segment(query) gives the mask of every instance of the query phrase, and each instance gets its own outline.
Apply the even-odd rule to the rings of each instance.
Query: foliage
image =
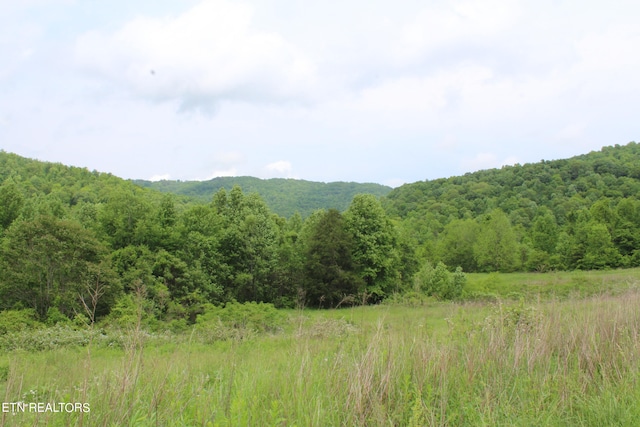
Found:
[[[24,202],[24,198],[20,192],[18,187],[14,181],[10,178],[7,178],[0,186],[0,231],[7,229],[16,218],[18,218],[20,211]]]
[[[353,238],[345,229],[343,217],[337,210],[331,209],[321,214],[317,221],[313,223],[306,242],[304,257],[305,287],[306,300],[312,305],[318,307],[334,307],[349,298],[353,298],[359,291],[359,279],[355,272],[356,267],[352,258],[353,246]]]
[[[359,275],[365,284],[360,293],[370,296],[374,302],[382,299],[389,293],[397,289],[399,281],[399,255],[396,248],[397,242],[397,234],[381,205],[380,201],[371,195],[362,194],[355,197],[344,215],[346,231],[352,236],[354,248],[352,255]]]
[[[132,181],[136,184],[146,188],[150,188],[164,192],[195,197],[201,200],[208,200],[217,192],[222,189],[230,191],[237,185],[248,193],[258,193],[274,213],[284,217],[289,218],[297,212],[305,219],[314,211],[320,209],[335,209],[343,212],[356,194],[371,194],[377,197],[384,196],[390,192],[391,188],[383,185],[370,183],[365,184],[349,182],[341,182],[323,183],[292,179],[274,178],[265,180],[251,177],[218,177],[207,181],[178,181],[164,180],[155,182],[140,180]]]
[[[403,185],[387,194],[384,205],[389,214],[414,231],[414,239],[433,262],[442,261],[450,265],[461,265],[467,271],[511,271],[525,269],[540,271],[551,269],[596,269],[637,266],[640,230],[638,195],[640,191],[640,145],[632,142],[624,146],[604,147],[599,151],[566,159],[512,166],[480,171],[459,176]]]
[[[285,321],[285,317],[283,313],[275,308],[272,304],[250,302],[252,303],[240,303],[233,301],[227,303],[223,306],[206,305],[203,313],[198,315],[196,324],[198,330],[201,334],[206,333],[210,340],[215,340],[241,337],[246,338],[256,333],[275,332],[281,329]]]
[[[233,301],[270,303],[280,307],[331,307],[380,302],[386,298],[417,300],[414,286],[436,298],[490,300],[531,296],[528,287],[513,287],[496,272],[608,269],[640,266],[640,192],[639,145],[631,143],[568,159],[511,166],[444,179],[404,185],[379,200],[377,190],[389,191],[387,187],[355,185],[351,183],[319,184],[286,180],[224,179],[201,183],[159,183],[153,185],[184,194],[169,194],[143,187],[108,174],[27,159],[0,151],[0,310],[32,309],[39,321],[52,325],[95,324],[105,320],[122,326],[137,321],[140,307],[146,327],[168,324],[171,331],[186,331],[210,304],[222,306]],[[583,285],[562,283],[557,290],[565,296]],[[461,271],[493,273],[479,281]],[[460,266],[456,274],[439,265]],[[142,300],[138,301],[138,289],[144,289]]]
[[[444,263],[440,262],[434,267],[431,263],[426,262],[415,276],[415,290],[420,291],[429,296],[435,297],[439,299],[447,300],[458,299],[463,293],[466,282],[466,276],[460,267],[456,268],[455,272],[450,273]]]
[[[20,332],[29,329],[34,329],[43,325],[37,321],[35,310],[31,309],[23,309],[21,310],[8,310],[0,311],[0,335],[16,332]]]
[[[516,268],[518,243],[509,219],[504,212],[499,209],[495,209],[485,216],[481,221],[480,230],[474,243],[473,250],[475,259],[479,269],[482,271],[498,271],[503,272],[512,271]]]
[[[77,328],[67,324],[67,325],[58,324],[50,327],[26,330],[19,332],[11,332],[0,336],[0,350],[7,352],[19,350],[32,352],[41,351],[48,351],[62,348],[75,347],[85,347],[94,339],[101,336],[100,330],[91,330],[84,328]]]
[[[4,242],[0,251],[0,261],[2,267],[0,292],[3,308],[11,308],[19,304],[34,309],[41,320],[45,319],[49,308],[55,307],[69,316],[80,309],[78,297],[83,282],[88,279],[91,267],[99,264],[102,247],[92,234],[74,221],[62,220],[49,216],[39,216],[31,220],[17,221],[6,231]]]
[[[437,252],[442,262],[448,265],[456,265],[461,267],[466,271],[475,271],[478,269],[476,255],[474,251],[478,237],[480,226],[475,220],[469,219],[456,219],[447,224],[443,229],[442,236],[437,242],[438,247]]]

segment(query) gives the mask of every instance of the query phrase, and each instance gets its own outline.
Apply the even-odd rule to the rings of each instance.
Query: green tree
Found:
[[[440,262],[434,267],[430,262],[425,262],[421,268],[415,276],[415,288],[429,296],[433,296],[440,299],[449,300],[459,298],[462,294],[466,281],[466,276],[460,267],[457,267],[454,273],[449,272],[447,267],[444,263]]]
[[[142,195],[142,190],[132,185],[114,188],[110,191],[107,203],[103,205],[98,216],[103,236],[110,244],[113,249],[118,249],[131,245],[140,244],[144,237],[141,240],[137,234],[141,225],[151,210],[149,203]]]
[[[179,245],[177,240],[178,236],[176,228],[177,218],[174,202],[174,197],[168,194],[163,196],[158,205],[154,206],[148,206],[148,210],[142,211],[135,226],[134,235],[135,243],[139,245],[145,245],[153,251],[164,249],[172,252],[176,251]]]
[[[329,209],[318,218],[309,234],[305,247],[304,269],[305,273],[305,293],[307,301],[314,306],[335,306],[349,296],[354,296],[359,290],[359,280],[354,270],[355,266],[352,259],[353,243],[351,235],[347,233],[342,215],[336,209]]]
[[[260,197],[256,194],[243,195],[241,188],[236,186],[227,194],[221,191],[215,195],[212,205],[222,220],[222,232],[220,236],[218,250],[220,255],[224,273],[223,284],[229,298],[234,298],[239,301],[257,301],[270,302],[274,297],[271,287],[271,283],[277,262],[277,243],[278,229],[274,218]]]
[[[91,233],[76,222],[48,216],[39,216],[32,220],[14,222],[6,232],[1,251],[0,261],[2,265],[0,294],[3,308],[9,308],[20,305],[33,308],[41,319],[45,319],[48,310],[53,307],[70,317],[79,312],[85,312],[78,299],[86,283],[95,279],[91,274],[92,269],[97,270],[99,265],[103,248]]]
[[[23,205],[24,199],[18,187],[13,179],[9,178],[0,185],[0,232],[4,229],[8,228],[11,224],[18,216]]]
[[[456,219],[447,224],[442,232],[438,243],[437,250],[439,257],[446,265],[459,266],[465,271],[477,271],[477,265],[474,250],[475,243],[478,237],[479,230],[479,226],[477,222],[471,219]]]
[[[417,244],[415,240],[411,235],[406,228],[399,228],[396,248],[399,255],[399,272],[403,290],[411,289],[414,275],[420,268],[419,260],[417,254]]]
[[[529,270],[539,271],[543,271],[550,267],[552,263],[552,259],[557,245],[559,233],[556,221],[552,211],[547,208],[540,208],[534,220],[533,224],[529,232],[528,246],[526,246],[527,251],[526,264]]]
[[[149,306],[153,308],[155,316],[160,318],[166,310],[168,306],[171,294],[163,277],[154,275],[154,266],[156,259],[156,255],[143,245],[130,245],[114,251],[110,254],[110,263],[112,268],[119,276],[126,294],[131,295],[138,293],[143,288],[145,296],[148,301]],[[163,272],[161,267],[156,267],[156,274],[160,274]]]
[[[637,201],[629,198],[621,199],[616,208],[616,213],[617,221],[614,232],[612,236],[614,243],[623,257],[625,266],[637,266],[640,261],[640,257],[634,255],[640,253],[640,209]]]
[[[531,230],[531,240],[533,248],[551,254],[554,252],[557,244],[558,234],[558,227],[554,215],[550,210],[545,208],[540,211],[534,220]]]
[[[362,292],[372,297],[373,301],[378,301],[397,288],[399,284],[398,262],[399,258],[396,248],[397,238],[395,230],[382,207],[380,202],[375,196],[364,194],[355,196],[351,204],[344,215],[346,229],[352,237],[354,245],[353,250],[353,259],[358,269],[359,274],[365,286]]]
[[[281,218],[277,221],[278,226],[277,263],[275,268],[272,282],[273,302],[277,307],[287,307],[291,308],[303,302],[301,299],[303,288],[302,284],[304,279],[303,263],[304,261],[302,233],[303,223],[301,216],[296,213],[288,220]]]
[[[474,253],[476,261],[480,269],[484,271],[495,271],[504,272],[513,271],[516,267],[518,248],[518,244],[515,233],[507,216],[501,209],[496,209],[489,213],[480,224],[480,231],[476,242],[474,246]]]
[[[590,211],[591,217],[593,220],[605,225],[610,233],[613,233],[616,224],[618,220],[616,213],[611,207],[611,203],[609,199],[601,199],[596,202],[591,206]]]
[[[220,242],[223,226],[223,220],[216,212],[212,206],[196,205],[190,208],[181,215],[176,226],[180,244],[178,255],[188,266],[190,273],[199,284],[195,291],[199,290],[207,301],[213,303],[223,302],[224,297],[223,284],[229,275],[229,267],[223,263],[222,256],[220,252]]]
[[[582,249],[582,256],[578,263],[578,267],[582,269],[601,269],[609,267],[617,267],[620,261],[620,255],[614,245],[607,226],[602,223],[593,221],[584,225],[579,231],[578,247]]]

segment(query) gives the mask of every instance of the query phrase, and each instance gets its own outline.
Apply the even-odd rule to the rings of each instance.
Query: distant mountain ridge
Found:
[[[495,208],[499,208],[512,215],[514,223],[526,223],[531,220],[536,208],[544,206],[552,210],[560,222],[564,221],[568,213],[582,207],[589,207],[598,200],[605,198],[616,200],[627,197],[637,198],[640,193],[640,144],[631,142],[626,145],[605,146],[600,150],[564,159],[516,165],[467,173],[463,175],[411,183],[396,188],[386,196],[386,208],[392,214],[401,218],[430,216],[438,218],[442,225],[454,218],[475,218]]]
[[[390,192],[383,200],[387,213],[395,218],[425,258],[434,263],[441,262],[448,266],[460,266],[465,272],[572,270],[583,270],[640,266],[640,144],[632,142],[625,145],[606,146],[599,150],[565,159],[546,161],[479,171],[459,176],[406,184]]]
[[[228,191],[238,184],[245,193],[258,193],[274,213],[284,217],[290,217],[297,211],[303,218],[309,216],[314,210],[335,208],[340,211],[346,210],[355,195],[364,193],[382,197],[393,191],[391,187],[373,183],[337,182],[326,183],[294,179],[276,178],[266,179],[244,176],[242,177],[219,177],[206,181],[188,181],[166,180],[159,181],[137,180],[132,180],[133,184],[167,193],[177,194],[196,198],[206,201],[210,201],[214,194],[222,188]]]

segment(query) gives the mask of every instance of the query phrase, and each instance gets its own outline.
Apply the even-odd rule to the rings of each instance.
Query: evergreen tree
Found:
[[[349,233],[347,233],[342,215],[336,209],[330,209],[323,214],[314,225],[308,236],[308,240],[305,245],[305,260],[304,264],[305,280],[305,295],[308,302],[314,306],[334,307],[346,298],[355,296],[359,289],[359,280],[354,271],[354,263],[352,257],[353,241]]]

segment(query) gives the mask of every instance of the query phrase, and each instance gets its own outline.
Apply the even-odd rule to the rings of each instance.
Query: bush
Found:
[[[444,263],[439,262],[434,268],[431,263],[427,262],[423,266],[416,274],[414,279],[415,283],[415,288],[423,292],[427,295],[446,300],[457,299],[462,295],[466,282],[466,276],[462,271],[461,267],[457,267],[454,273],[450,273]]]
[[[277,310],[272,304],[251,302],[242,304],[234,301],[227,303],[223,306],[206,305],[205,312],[197,317],[197,329],[209,336],[210,340],[234,338],[245,338],[253,335],[256,333],[275,332],[281,329],[286,319],[283,313]]]
[[[403,293],[394,293],[389,297],[384,300],[384,304],[389,305],[399,305],[403,306],[414,307],[423,306],[434,302],[436,300],[430,296],[425,295],[424,292],[410,291]]]
[[[103,324],[123,329],[127,329],[136,328],[139,322],[143,328],[153,329],[159,324],[153,313],[153,302],[139,295],[125,294],[120,297],[108,316],[104,319]]]
[[[0,312],[0,335],[22,331],[26,329],[34,329],[42,326],[42,324],[36,320],[35,310],[31,309],[24,309],[20,310],[8,310]]]
[[[539,324],[542,318],[542,314],[533,306],[525,306],[524,302],[520,300],[519,304],[505,305],[500,302],[493,307],[492,312],[485,320],[485,326],[492,329],[497,329],[511,333],[516,331],[525,332],[532,330],[535,326]]]
[[[69,323],[69,318],[62,313],[57,307],[50,307],[47,312],[47,316],[45,322],[47,326],[51,326],[55,325],[59,323]]]
[[[42,328],[12,332],[0,336],[0,350],[9,351],[20,349],[28,351],[37,351],[50,350],[58,348],[73,347],[82,347],[86,346],[91,342],[92,338],[101,335],[100,331],[94,331],[87,329],[75,329],[71,326],[58,324],[58,325],[46,328]]]

